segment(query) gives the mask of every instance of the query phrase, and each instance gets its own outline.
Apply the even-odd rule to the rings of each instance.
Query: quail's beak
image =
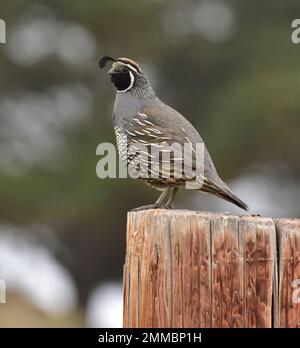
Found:
[[[116,70],[115,70],[112,68],[106,73],[111,76],[112,75],[117,73]]]

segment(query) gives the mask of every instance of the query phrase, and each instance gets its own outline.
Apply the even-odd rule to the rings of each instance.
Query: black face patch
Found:
[[[128,70],[124,70],[122,71],[113,73],[111,76],[111,81],[116,87],[118,91],[124,91],[130,87],[131,83],[132,83],[130,74]]]

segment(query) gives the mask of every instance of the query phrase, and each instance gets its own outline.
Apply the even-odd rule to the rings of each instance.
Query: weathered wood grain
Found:
[[[280,260],[279,258],[279,278],[278,319],[275,325],[279,327],[300,328],[300,220],[292,219],[278,219],[275,220],[278,239]]]
[[[210,242],[209,238],[210,222],[208,216],[199,216],[185,211],[184,214],[169,215],[170,219],[170,232],[172,284],[172,327],[210,327],[210,310],[211,288],[210,251]]]
[[[212,254],[212,327],[220,327],[224,328],[231,327],[243,327],[243,309],[242,305],[243,293],[243,280],[242,257],[239,242],[239,218],[235,216],[225,216],[221,215],[211,217],[211,232]]]
[[[255,216],[238,216],[177,210],[150,210],[128,213],[126,258],[124,268],[124,327],[193,327],[197,328],[208,327],[261,327],[265,328],[274,326],[287,327],[299,327],[300,303],[291,303],[294,289],[292,285],[293,280],[300,279],[300,220],[277,219],[275,228],[274,219]],[[300,302],[300,284],[298,284],[299,301]],[[277,251],[277,236],[279,247]]]
[[[256,327],[263,328],[272,327],[272,302],[274,271],[274,264],[276,261],[276,233],[274,224],[272,219],[267,218],[247,217],[243,217],[240,221],[240,235],[243,252],[244,290],[244,327]]]

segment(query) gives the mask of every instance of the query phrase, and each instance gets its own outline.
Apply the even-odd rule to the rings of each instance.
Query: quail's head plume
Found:
[[[249,209],[247,205],[232,192],[219,176],[203,141],[198,132],[184,116],[161,101],[157,96],[148,79],[138,64],[129,58],[115,58],[105,56],[100,58],[99,63],[100,68],[104,68],[108,62],[112,62],[112,66],[108,73],[117,91],[113,113],[113,119],[120,159],[125,162],[129,171],[138,171],[138,178],[162,192],[155,204],[138,208],[137,210],[153,208],[171,208],[177,191],[179,187],[188,187],[200,191],[213,194],[232,203],[245,210]],[[183,147],[178,153],[175,145]]]

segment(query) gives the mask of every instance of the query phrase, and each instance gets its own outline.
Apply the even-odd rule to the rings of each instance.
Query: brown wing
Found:
[[[153,109],[143,110],[133,117],[126,127],[126,135],[128,138],[128,149],[131,169],[137,166],[142,178],[149,177],[162,181],[169,185],[182,185],[187,182],[194,188],[200,188],[203,180],[203,161],[201,157],[201,151],[200,146],[203,150],[203,143],[200,143],[198,147],[189,138],[186,130],[182,127],[168,128],[162,123],[158,124],[158,118],[157,114],[153,114]],[[160,114],[160,118],[165,117]]]

